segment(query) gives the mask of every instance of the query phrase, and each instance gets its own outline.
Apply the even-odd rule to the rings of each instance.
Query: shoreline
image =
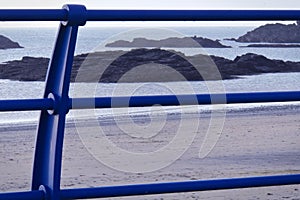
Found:
[[[268,115],[272,112],[279,114],[298,114],[300,111],[300,102],[276,102],[272,103],[259,103],[237,104],[227,104],[222,107],[216,106],[219,108],[213,109],[214,105],[200,105],[178,106],[164,106],[165,110],[158,109],[153,109],[153,107],[146,107],[145,108],[139,107],[135,108],[128,113],[126,108],[117,108],[121,112],[107,113],[110,109],[102,109],[107,111],[101,115],[93,116],[76,117],[68,115],[67,117],[66,126],[73,124],[75,120],[82,122],[88,121],[91,119],[96,119],[100,121],[108,121],[113,120],[115,116],[119,118],[122,117],[126,118],[129,117],[144,117],[149,115],[159,117],[164,115],[175,116],[179,116],[182,112],[186,115],[190,115],[194,117],[200,114],[202,118],[203,117],[210,118],[212,112],[217,113],[219,112],[224,113],[225,111],[226,116],[243,115],[249,115],[251,112],[251,116]],[[38,125],[39,117],[35,119],[25,121],[7,121],[3,123],[0,122],[0,133],[5,130],[12,129],[17,131],[21,129],[31,129]],[[97,111],[102,110],[100,109],[96,109]],[[151,110],[147,109],[151,108]]]

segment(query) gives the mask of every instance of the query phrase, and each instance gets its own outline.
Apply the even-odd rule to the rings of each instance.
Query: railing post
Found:
[[[68,97],[71,73],[76,42],[78,30],[78,26],[85,24],[85,20],[86,10],[84,6],[78,5],[67,5],[62,8],[68,11],[68,21],[61,22],[55,46],[51,60],[49,64],[46,81],[46,86],[44,94],[44,98],[52,98],[55,103],[54,109],[50,111],[43,110],[40,115],[40,119],[38,128],[35,153],[33,171],[32,186],[32,190],[36,190],[43,189],[46,193],[46,199],[56,200],[60,199],[60,184],[61,172],[62,154],[65,123],[66,115],[68,112],[69,95]]]

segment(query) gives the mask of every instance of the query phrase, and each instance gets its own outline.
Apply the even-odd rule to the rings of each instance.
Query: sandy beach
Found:
[[[210,153],[204,158],[199,158],[199,151],[205,135],[205,131],[210,123],[210,114],[192,113],[185,115],[184,126],[189,127],[199,123],[195,138],[181,157],[169,165],[161,169],[143,173],[134,173],[118,171],[105,165],[91,154],[80,138],[83,134],[78,134],[78,128],[84,127],[90,140],[100,139],[88,133],[95,133],[100,127],[107,138],[112,141],[119,147],[126,150],[141,153],[152,152],[168,144],[178,133],[178,125],[182,119],[181,115],[168,115],[159,134],[146,137],[139,137],[123,134],[124,130],[130,130],[133,122],[146,130],[149,124],[158,124],[162,121],[161,116],[151,117],[151,121],[146,115],[135,116],[132,121],[124,120],[117,123],[112,118],[102,119],[96,125],[87,120],[82,120],[78,122],[69,121],[66,128],[61,188],[77,188],[139,183],[210,179],[267,175],[300,173],[300,119],[299,115],[300,107],[294,106],[285,107],[278,107],[233,111],[227,112],[225,122],[216,144]],[[0,192],[30,190],[33,157],[35,142],[36,124],[24,124],[11,126],[0,125],[0,141],[1,145],[0,158]],[[300,185],[291,185],[289,186],[267,187],[251,189],[242,189],[199,192],[119,198],[112,199],[206,199],[216,200],[227,199],[268,199],[272,200],[279,199],[300,199]],[[188,128],[180,130],[188,134]],[[101,149],[101,142],[98,147]]]

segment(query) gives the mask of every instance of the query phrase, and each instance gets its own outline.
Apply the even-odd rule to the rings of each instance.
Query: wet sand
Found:
[[[75,123],[70,121],[67,125],[65,137],[62,179],[61,188],[77,188],[139,183],[177,181],[221,178],[300,173],[300,125],[299,108],[277,108],[268,110],[252,110],[227,113],[222,131],[216,144],[210,153],[204,158],[199,158],[199,150],[204,140],[207,128],[210,123],[210,115],[192,113],[184,116],[184,133],[189,135],[189,128],[199,123],[195,138],[181,157],[166,167],[152,172],[138,173],[124,172],[108,167],[95,158],[88,150],[79,137],[78,131],[81,126],[85,128],[90,141],[95,141],[94,146],[101,136],[94,137],[100,126],[107,138],[121,148],[131,152],[141,153],[154,152],[168,144],[178,133],[183,115],[169,115],[166,119],[161,130],[155,135],[140,136],[124,134],[124,130],[128,130],[137,125],[147,133],[147,127],[152,124],[159,126],[162,121],[161,116],[151,117],[142,115],[131,118],[132,122],[123,119],[117,123],[112,119],[100,119],[99,124],[95,124],[88,120],[83,120]],[[1,126],[0,131],[1,138],[0,165],[1,172],[0,177],[0,191],[16,191],[29,190],[32,170],[32,161],[34,150],[36,124],[35,125]],[[119,198],[112,199],[208,199],[216,200],[223,199],[300,199],[300,185],[292,185],[288,186],[268,187],[249,189],[242,189],[199,192]],[[109,157],[119,159],[120,165],[128,164],[125,157],[119,157],[112,153]],[[142,164],[148,165],[147,161],[141,160]],[[103,145],[99,142],[100,151]]]

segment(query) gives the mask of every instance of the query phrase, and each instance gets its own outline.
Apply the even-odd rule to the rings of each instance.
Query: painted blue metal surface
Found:
[[[51,200],[106,197],[141,195],[211,190],[255,187],[296,184],[300,184],[300,174],[260,177],[256,177],[179,182],[173,183],[158,183],[134,185],[112,186],[93,188],[60,190],[60,184],[63,141],[66,115],[70,109],[100,108],[150,106],[154,104],[169,105],[179,105],[178,99],[180,96],[180,105],[185,105],[196,104],[189,101],[192,95],[170,96],[151,96],[123,97],[82,98],[70,99],[68,95],[74,52],[78,30],[78,26],[83,26],[86,21],[169,21],[202,20],[216,20],[220,21],[229,20],[300,20],[300,11],[294,10],[285,11],[257,10],[177,10],[88,10],[82,5],[65,5],[63,9],[49,10],[0,10],[0,21],[62,21],[59,30],[55,46],[48,70],[44,95],[43,99],[11,100],[0,100],[0,111],[12,111],[41,110],[36,142],[32,183],[32,191],[0,194],[0,200],[15,199],[47,199]],[[224,94],[214,94],[215,103],[242,103],[263,102],[300,101],[300,91],[288,92],[248,93]],[[197,95],[198,104],[210,104],[212,95],[207,94]],[[226,102],[218,96],[227,98]]]
[[[63,190],[61,192],[61,199],[66,200],[75,199],[99,198],[142,195],[160,194],[169,193],[188,192],[201,191],[220,190],[229,189],[246,188],[255,187],[272,186],[279,185],[300,184],[300,174],[296,175],[269,176],[237,178],[226,179],[210,180],[189,181],[183,182],[154,183],[150,184],[129,185],[115,186],[110,186],[94,188],[71,189]]]
[[[192,99],[196,96],[199,105],[214,104],[221,104],[228,103],[226,104],[241,103],[258,103],[277,102],[300,101],[300,91],[289,91],[287,92],[268,92],[246,93],[211,94],[180,95],[170,95],[148,96],[117,97],[109,97],[87,98],[66,98],[66,104],[68,109],[77,109],[100,108],[108,108],[131,107],[138,107],[151,106],[155,104],[159,104],[163,106],[190,105],[194,105],[195,102],[189,100]],[[55,107],[55,100],[51,98],[44,98],[42,99],[33,99],[11,100],[0,100],[0,111],[18,111],[41,110],[53,110]],[[220,101],[216,101],[217,97],[220,96]],[[212,95],[215,101],[211,102]],[[225,103],[223,97],[225,97],[226,101]],[[180,99],[180,102],[177,100]]]
[[[244,21],[259,20],[295,20],[300,19],[300,12],[296,10],[279,10],[275,11],[269,10],[99,10],[89,10],[87,16],[87,21],[231,21],[235,21],[240,20]]]
[[[32,190],[38,190],[42,186],[46,188],[48,199],[59,199],[61,172],[62,152],[66,115],[69,111],[68,106],[69,96],[68,98],[70,79],[78,30],[78,26],[74,25],[74,20],[71,18],[71,24],[67,23],[65,25],[61,23],[58,34],[54,51],[48,69],[46,81],[46,86],[44,94],[44,98],[53,98],[55,102],[53,111],[51,112],[44,110],[41,113],[37,136],[33,171],[32,186]],[[73,10],[73,6],[69,6],[69,11],[78,11],[78,5]],[[76,14],[71,15],[77,17]]]
[[[54,108],[54,99],[44,98],[42,99],[29,99],[11,100],[0,100],[0,111],[21,111],[40,110],[50,110]]]
[[[64,9],[55,9],[57,10],[51,9],[28,9],[24,10],[20,9],[1,9],[0,12],[0,21],[66,21],[68,18],[68,12]]]
[[[186,95],[170,95],[148,96],[117,97],[109,97],[87,98],[78,98],[70,99],[69,108],[76,109],[101,108],[108,108],[131,107],[140,107],[156,105],[168,106],[185,105],[195,105],[195,101],[190,101],[196,96],[199,105],[212,104],[221,104],[228,103],[226,104],[241,103],[258,103],[275,102],[296,101],[300,101],[300,91],[291,91],[287,92],[268,92],[246,93],[240,93],[218,94],[208,94]],[[212,96],[214,100],[212,103]],[[180,99],[180,102],[177,100]]]
[[[300,10],[87,10],[86,12],[76,13],[82,16],[88,21],[231,21],[235,21],[239,20],[243,21],[260,20],[300,20]],[[70,15],[66,9],[55,9],[33,10],[24,10],[20,9],[2,10],[0,8],[0,21],[69,21]]]
[[[221,101],[215,101],[211,102],[212,95],[208,94],[186,95],[170,95],[148,96],[117,97],[109,97],[87,98],[66,98],[66,104],[68,109],[77,109],[100,108],[108,108],[131,107],[138,107],[151,106],[155,104],[159,104],[163,106],[190,105],[194,105],[195,101],[189,101],[196,96],[198,101],[198,105],[213,104],[221,104],[228,103],[226,104],[241,103],[256,103],[279,102],[296,101],[300,101],[300,92],[296,91],[289,91],[287,92],[268,92],[246,93],[239,93],[217,94],[213,94],[215,100],[219,98],[216,96],[220,96]],[[10,100],[0,100],[0,111],[23,111],[46,110],[51,110],[55,109],[55,100],[52,98],[44,98],[42,99],[32,99]],[[223,97],[226,97],[226,102],[224,102]],[[177,100],[180,99],[180,102]]]

